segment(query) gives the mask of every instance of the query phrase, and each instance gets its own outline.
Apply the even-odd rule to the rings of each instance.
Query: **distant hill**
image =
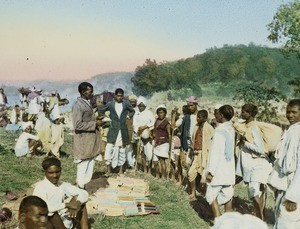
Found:
[[[203,85],[208,86],[214,85],[213,89],[218,91],[219,95],[227,95],[242,84],[246,84],[250,82],[257,81],[266,86],[276,88],[285,94],[290,93],[291,88],[287,83],[291,80],[300,76],[300,60],[296,54],[290,54],[286,57],[279,49],[263,47],[252,44],[247,46],[243,45],[230,46],[226,45],[221,48],[214,48],[208,49],[205,53],[197,55],[193,57],[172,62],[158,63],[154,60],[147,59],[143,66],[138,66],[132,80],[134,85],[133,89],[136,94],[148,95],[152,93],[161,91],[172,90],[176,93],[180,90],[187,88],[191,89],[188,93],[194,93],[200,96]]]
[[[78,94],[77,88],[79,83],[83,81],[87,81],[91,83],[94,87],[94,93],[100,93],[104,91],[104,90],[113,91],[118,87],[122,87],[127,94],[132,92],[132,86],[131,79],[133,76],[133,74],[129,72],[120,72],[116,73],[109,73],[101,74],[94,76],[89,79],[77,81],[46,81],[42,80],[34,81],[9,81],[1,82],[3,89],[4,87],[5,93],[9,96],[14,96],[18,95],[18,87],[30,87],[34,86],[37,88],[50,92],[54,90],[58,91],[62,97],[73,98],[77,98]]]

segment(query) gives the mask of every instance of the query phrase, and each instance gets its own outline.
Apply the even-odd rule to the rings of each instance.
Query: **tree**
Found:
[[[158,66],[155,60],[151,61],[150,59],[147,59],[143,65],[144,66],[138,66],[135,71],[134,77],[131,80],[134,86],[133,88],[133,92],[138,95],[142,95],[146,96],[147,95],[151,95],[151,94],[156,91],[154,89],[156,85],[157,87],[157,82],[159,81],[158,74]],[[159,91],[159,88],[155,88],[158,89]]]
[[[295,78],[294,79],[289,81],[288,84],[289,85],[293,87],[294,87],[293,97],[294,95],[297,99],[298,98],[300,97],[300,77],[297,77]]]
[[[267,25],[268,29],[270,32],[268,39],[274,43],[280,42],[284,42],[284,49],[287,51],[297,52],[300,56],[300,0],[294,0],[296,1],[281,5],[278,9],[271,23]]]
[[[274,87],[270,88],[265,87],[261,82],[253,82],[239,89],[237,89],[235,94],[233,98],[233,100],[242,101],[245,103],[251,103],[257,105],[259,109],[259,112],[257,118],[262,121],[266,121],[269,122],[276,119],[277,117],[277,110],[278,108],[272,103],[275,102],[285,101],[286,97]]]

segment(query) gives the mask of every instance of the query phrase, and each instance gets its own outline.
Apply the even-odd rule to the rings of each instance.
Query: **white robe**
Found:
[[[283,196],[281,200],[277,200],[277,204],[276,208],[278,211],[276,217],[276,221],[275,228],[300,228],[300,170],[300,123],[292,124],[287,131],[283,136],[276,153],[278,163],[282,173],[287,181],[287,187],[285,191],[282,192]],[[293,202],[297,203],[297,210],[290,212],[286,211],[285,207],[283,203],[286,199]]]

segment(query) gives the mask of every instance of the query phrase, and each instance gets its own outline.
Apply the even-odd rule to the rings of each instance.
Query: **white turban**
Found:
[[[146,107],[148,103],[148,102],[146,98],[142,96],[139,96],[137,101],[137,105],[141,104],[142,102]]]
[[[30,126],[33,127],[33,125],[32,121],[27,121],[29,122],[22,122],[22,129],[24,130],[28,127]]]

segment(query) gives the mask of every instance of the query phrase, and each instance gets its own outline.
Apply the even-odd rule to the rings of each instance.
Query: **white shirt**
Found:
[[[213,178],[210,184],[213,185],[233,185],[235,182],[235,169],[234,148],[235,132],[233,127],[230,122],[224,122],[218,126],[215,130],[213,138],[212,146],[211,151],[209,155],[207,168],[206,170],[212,174]],[[230,160],[226,159],[225,151],[226,147],[225,142],[226,144],[226,137],[223,132],[226,131],[229,138],[228,140],[232,141],[232,146],[230,150],[232,150],[232,156]]]
[[[145,111],[135,113],[135,115],[133,117],[133,129],[136,134],[138,132],[138,128],[141,126],[147,125],[150,128],[148,129],[152,129],[154,128],[155,118],[154,114],[149,110],[147,109],[143,110]]]
[[[191,138],[195,130],[195,128],[197,124],[197,115],[195,114],[191,114],[190,117],[190,126],[189,131],[189,135]]]
[[[64,200],[69,197],[72,197],[78,195],[77,200],[81,202],[82,203],[86,203],[88,200],[88,192],[75,186],[70,184],[71,183],[64,182],[60,184],[57,186],[53,184],[46,178],[43,180],[38,182],[35,187],[33,194],[41,198],[46,202],[48,207],[49,213],[48,215],[51,216],[56,212],[60,210],[65,209],[65,205]]]
[[[123,104],[121,103],[115,102],[115,109],[118,116],[120,118],[123,108]]]

